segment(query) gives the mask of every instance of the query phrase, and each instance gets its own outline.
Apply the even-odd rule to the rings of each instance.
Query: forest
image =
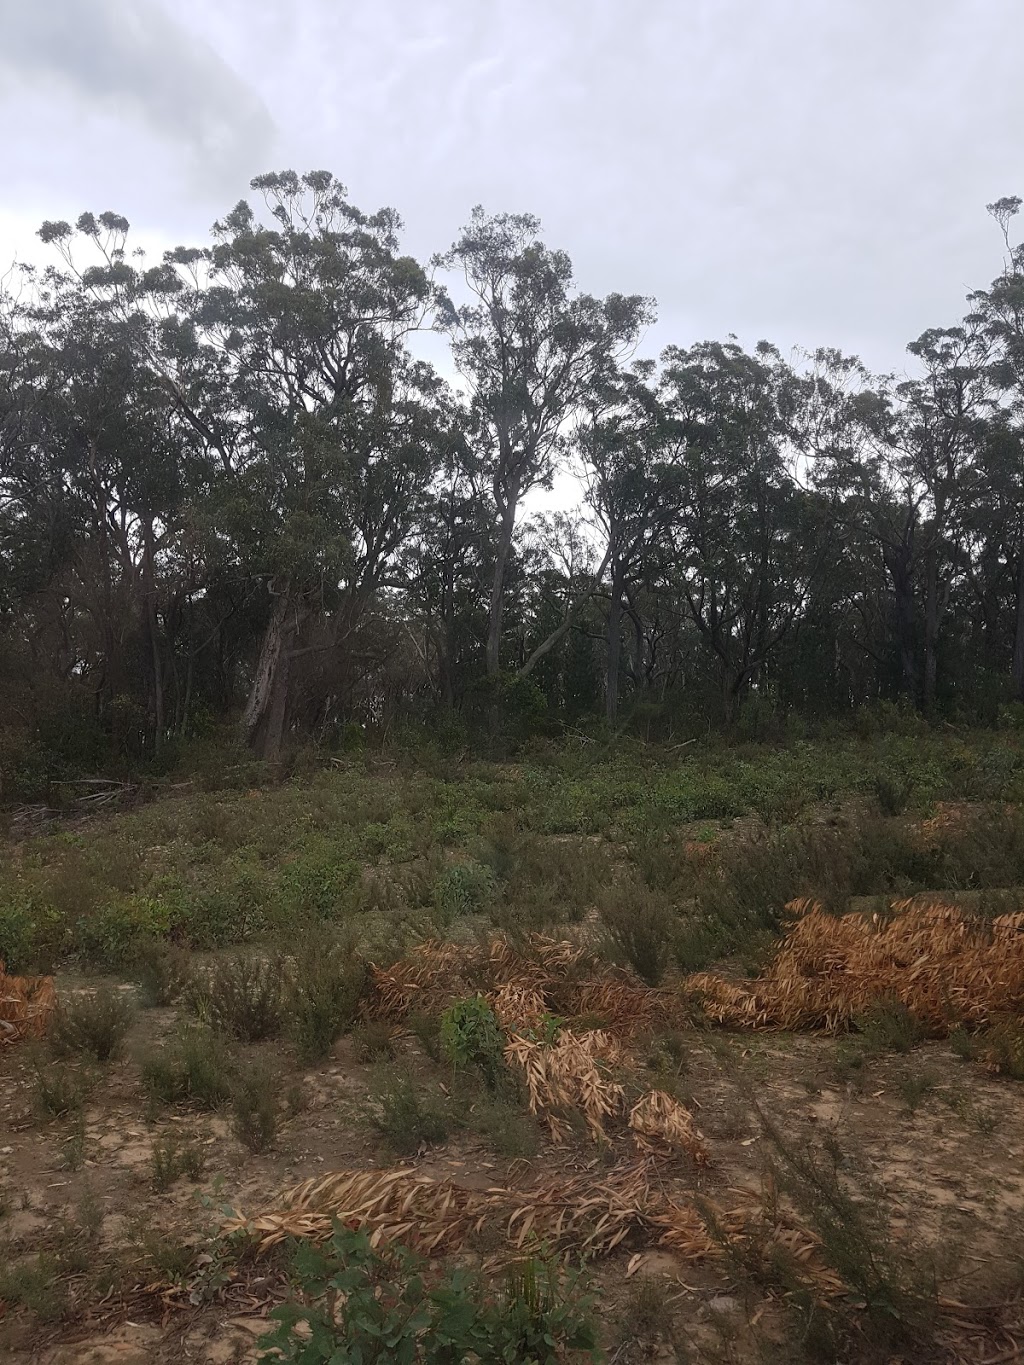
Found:
[[[287,746],[311,742],[328,750],[410,725],[513,744],[529,734],[612,728],[667,742],[737,724],[753,734],[890,705],[957,723],[994,725],[1024,703],[1024,245],[1013,244],[1017,197],[992,203],[994,281],[967,296],[963,318],[939,320],[908,345],[907,375],[877,375],[831,346],[788,355],[767,341],[746,350],[734,337],[666,347],[657,360],[639,357],[656,302],[636,295],[591,296],[578,288],[568,254],[545,244],[535,217],[474,211],[452,247],[426,263],[402,254],[398,214],[360,212],[330,173],[261,175],[201,246],[180,247],[148,262],[115,212],[41,226],[49,264],[12,266],[0,292],[0,757],[7,801],[39,799],[52,781],[104,765],[169,765],[181,740],[236,721],[254,757],[275,760]],[[415,353],[426,331],[446,339],[445,375]]]

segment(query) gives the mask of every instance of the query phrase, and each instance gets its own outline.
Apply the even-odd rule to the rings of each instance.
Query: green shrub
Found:
[[[438,875],[434,887],[434,904],[442,922],[448,923],[461,916],[484,910],[493,892],[495,878],[490,868],[470,860],[451,864]]]
[[[105,987],[94,991],[80,994],[60,1003],[54,1013],[48,1035],[49,1044],[54,1056],[66,1058],[85,1053],[103,1064],[119,1056],[134,1017],[134,1007],[124,993]]]
[[[454,1067],[478,1066],[488,1088],[496,1090],[505,1069],[504,1056],[505,1038],[494,1012],[483,997],[478,995],[455,1003],[442,1013],[440,1024],[440,1041],[443,1054]]]
[[[282,962],[276,956],[246,952],[220,960],[203,976],[194,976],[187,994],[188,1002],[201,1021],[231,1035],[243,1043],[254,1043],[277,1037],[282,1031],[284,994]]]
[[[140,996],[144,1005],[151,1007],[165,1007],[175,1004],[184,993],[191,979],[191,956],[187,950],[174,944],[148,938],[141,944],[137,952],[134,965],[134,976],[139,986]]]
[[[578,1281],[548,1262],[526,1261],[509,1271],[497,1293],[464,1270],[448,1271],[430,1284],[425,1263],[399,1244],[374,1250],[366,1234],[338,1227],[324,1248],[301,1242],[295,1252],[292,1276],[299,1297],[271,1312],[279,1328],[264,1340],[261,1359],[319,1365],[451,1365],[472,1359],[484,1365],[558,1365],[571,1359],[598,1361],[592,1299],[579,1292]]]
[[[194,1182],[201,1180],[205,1166],[205,1154],[195,1142],[183,1142],[178,1135],[172,1134],[156,1140],[151,1153],[151,1168],[154,1187],[161,1192],[171,1187],[182,1175],[186,1175]]]
[[[227,1102],[232,1092],[234,1066],[221,1038],[205,1027],[191,1027],[183,1030],[174,1048],[146,1056],[141,1063],[142,1084],[151,1100],[166,1104],[189,1102],[201,1109],[214,1110]]]
[[[93,1087],[95,1079],[89,1072],[53,1061],[38,1053],[33,1056],[32,1062],[38,1108],[43,1114],[54,1117],[80,1113],[85,1100]]]
[[[405,1155],[415,1154],[422,1146],[438,1144],[446,1140],[453,1126],[448,1106],[436,1097],[423,1095],[409,1075],[395,1067],[381,1067],[372,1080],[369,1093],[372,1107],[371,1117],[374,1125],[397,1153]]]
[[[599,913],[614,955],[626,960],[643,982],[654,987],[660,982],[672,954],[678,919],[672,907],[665,898],[632,881],[623,881],[607,889],[599,898]]]
[[[366,964],[356,955],[351,942],[314,939],[300,946],[291,969],[285,1003],[288,1030],[302,1058],[311,1062],[323,1058],[354,1019],[367,979]]]
[[[236,1138],[253,1154],[262,1154],[272,1146],[277,1133],[278,1121],[277,1095],[280,1088],[280,1081],[277,1075],[264,1066],[254,1064],[242,1072],[236,1079],[232,1088],[232,1130]]]

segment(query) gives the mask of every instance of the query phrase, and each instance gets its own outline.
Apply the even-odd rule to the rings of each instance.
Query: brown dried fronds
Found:
[[[505,1049],[506,1060],[521,1069],[527,1088],[531,1112],[549,1119],[554,1111],[555,1124],[549,1124],[554,1138],[558,1141],[563,1135],[562,1125],[557,1122],[558,1110],[577,1109],[582,1112],[594,1138],[606,1136],[605,1119],[622,1112],[624,1093],[622,1086],[610,1077],[608,1067],[622,1059],[621,1048],[614,1038],[603,1030],[590,1030],[578,1034],[562,1028],[551,1043],[514,1035]]]
[[[401,1019],[414,1012],[437,1014],[452,1000],[470,992],[463,974],[474,951],[456,944],[429,941],[422,944],[410,955],[386,968],[371,967],[373,989],[367,1011],[374,1016]]]
[[[748,1191],[734,1191],[738,1202],[727,1208],[706,1197],[695,1204],[677,1202],[652,1175],[654,1168],[649,1158],[618,1166],[599,1181],[586,1174],[569,1180],[549,1179],[518,1188],[496,1186],[482,1191],[405,1169],[337,1171],[303,1183],[284,1194],[281,1205],[249,1219],[237,1212],[223,1226],[224,1233],[244,1232],[255,1238],[264,1251],[291,1237],[327,1238],[337,1223],[367,1232],[373,1245],[399,1240],[427,1255],[455,1254],[483,1227],[499,1230],[507,1246],[492,1264],[520,1255],[525,1247],[539,1243],[554,1251],[589,1257],[604,1256],[627,1243],[639,1247],[661,1246],[689,1262],[721,1257],[727,1251],[754,1248],[764,1256],[774,1247],[784,1248],[803,1270],[813,1288],[823,1294],[842,1292],[842,1285],[822,1261],[815,1236],[776,1209],[769,1214]]]
[[[502,1028],[508,1033],[523,1033],[538,1026],[545,1015],[549,1012],[547,1003],[542,992],[532,985],[509,981],[498,987],[489,997],[489,1002]]]
[[[653,1090],[643,1096],[630,1110],[628,1125],[634,1132],[638,1146],[644,1151],[659,1155],[679,1150],[686,1151],[697,1165],[709,1165],[710,1156],[704,1137],[697,1126],[691,1113],[677,1100],[665,1091]]]
[[[617,1035],[628,1036],[670,1023],[685,1021],[685,1000],[676,992],[651,989],[597,959],[591,951],[576,943],[534,935],[523,946],[499,935],[484,945],[460,945],[426,942],[404,959],[386,968],[373,968],[374,990],[368,1008],[371,1014],[398,1020],[413,1012],[438,1014],[457,999],[482,991],[507,1031],[522,1033],[536,1026],[545,1013],[566,1018],[600,1016]]]
[[[487,1225],[500,1227],[511,1253],[538,1239],[555,1249],[570,1249],[592,1255],[607,1254],[633,1233],[651,1228],[646,1210],[652,1196],[646,1166],[633,1163],[597,1183],[585,1177],[563,1182],[551,1180],[520,1189],[496,1187],[482,1191],[401,1169],[378,1171],[339,1171],[302,1184],[285,1194],[282,1206],[249,1219],[236,1214],[224,1226],[225,1233],[243,1230],[257,1237],[264,1250],[290,1237],[326,1238],[336,1222],[368,1231],[373,1244],[400,1239],[425,1254],[456,1252],[472,1234]]]
[[[989,921],[942,904],[918,905],[909,900],[893,904],[891,917],[831,916],[814,902],[798,901],[787,907],[797,916],[763,976],[744,987],[707,972],[689,978],[686,986],[702,995],[705,1013],[715,1021],[742,1027],[822,1028],[831,1031],[844,1029],[883,998],[900,1001],[933,1036],[945,1036],[957,1023],[981,1028],[998,1016],[1024,1013],[1024,914],[1006,915]]]
[[[57,1003],[53,976],[8,976],[5,971],[5,963],[0,959],[0,1045],[15,1042],[26,1037],[42,1037],[46,1032]]]

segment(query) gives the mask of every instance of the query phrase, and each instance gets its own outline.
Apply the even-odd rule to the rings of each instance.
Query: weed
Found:
[[[437,876],[433,889],[433,899],[436,910],[442,923],[448,923],[461,916],[482,911],[486,908],[494,889],[494,875],[491,868],[471,860],[451,864]]]
[[[881,1194],[864,1183],[859,1199],[849,1189],[853,1168],[833,1137],[826,1138],[820,1147],[792,1145],[754,1104],[774,1156],[774,1177],[779,1190],[788,1196],[816,1234],[826,1261],[864,1305],[864,1315],[857,1328],[874,1339],[875,1346],[889,1351],[900,1348],[921,1352],[931,1339],[937,1307],[934,1284],[928,1283],[921,1257],[901,1256],[892,1240],[885,1218]]]
[[[68,1289],[61,1277],[59,1262],[52,1255],[40,1254],[36,1259],[8,1266],[0,1270],[0,1299],[23,1307],[32,1312],[42,1323],[55,1323],[64,1316],[68,1308]]]
[[[448,1271],[429,1284],[426,1264],[399,1243],[375,1250],[366,1234],[339,1227],[322,1249],[303,1242],[296,1248],[292,1274],[297,1300],[272,1311],[279,1329],[266,1339],[263,1359],[317,1365],[348,1359],[370,1365],[400,1362],[412,1365],[470,1360],[554,1365],[569,1358],[597,1361],[592,1300],[579,1292],[578,1281],[550,1263],[527,1260],[509,1271],[498,1294],[463,1270]]]
[[[446,1140],[453,1126],[448,1107],[435,1097],[425,1095],[418,1089],[409,1075],[396,1067],[380,1067],[376,1073],[370,1086],[370,1097],[373,1108],[372,1122],[396,1152],[405,1155],[415,1154],[422,1146],[438,1144]]]
[[[151,1157],[151,1168],[154,1187],[159,1191],[167,1190],[184,1174],[195,1183],[201,1180],[205,1166],[205,1154],[195,1142],[184,1142],[175,1134],[169,1134],[154,1142]]]
[[[941,1078],[935,1071],[925,1071],[907,1075],[901,1078],[898,1084],[898,1090],[909,1111],[914,1112],[919,1107],[925,1096],[932,1092],[939,1083]]]
[[[1002,1016],[992,1022],[988,1028],[973,1040],[972,1054],[984,1063],[991,1071],[1014,1080],[1024,1080],[1024,1023],[1018,1018],[1011,1016]]]
[[[254,1155],[264,1153],[272,1146],[277,1133],[278,1121],[277,1094],[279,1087],[279,1077],[265,1067],[254,1064],[240,1074],[234,1085],[232,1093],[232,1129],[235,1136]]]
[[[623,881],[602,892],[598,898],[599,912],[614,954],[625,959],[641,979],[650,986],[656,986],[660,981],[671,957],[679,917],[665,897],[634,881]]]
[[[60,1004],[54,1014],[48,1036],[51,1050],[56,1057],[69,1058],[83,1053],[102,1063],[112,1060],[120,1054],[134,1015],[133,1006],[123,993],[105,988],[75,996],[70,1002]]]
[[[680,1077],[686,1074],[689,1067],[689,1045],[686,1036],[676,1030],[650,1038],[644,1064],[658,1076],[671,1076]]]
[[[392,1060],[395,1053],[393,1029],[385,1020],[367,1020],[357,1025],[352,1031],[352,1038],[357,1058],[362,1064]]]
[[[417,1040],[428,1058],[435,1062],[440,1062],[443,1056],[440,1032],[440,1016],[414,1011],[409,1014],[406,1021],[408,1029]]]
[[[148,940],[139,949],[136,958],[134,976],[139,985],[140,997],[144,1005],[151,1008],[172,1006],[184,993],[191,978],[191,959],[187,950],[177,945],[157,940]]]
[[[222,1040],[210,1030],[198,1025],[183,1030],[175,1046],[167,1051],[154,1053],[141,1061],[143,1087],[154,1102],[170,1104],[188,1101],[200,1108],[210,1110],[218,1108],[230,1098],[232,1087],[233,1064]]]
[[[366,968],[364,962],[356,956],[351,942],[339,941],[329,942],[311,940],[300,947],[295,957],[286,1002],[288,1029],[302,1058],[309,1061],[319,1060],[328,1054],[334,1043],[352,1023],[366,982]]]
[[[82,1167],[85,1157],[85,1126],[84,1115],[80,1106],[72,1112],[72,1121],[69,1132],[62,1145],[60,1162],[62,1169],[72,1172],[78,1171]]]
[[[539,1150],[541,1134],[536,1120],[519,1105],[489,1094],[481,1094],[469,1105],[465,1120],[467,1127],[481,1136],[497,1154],[510,1158],[530,1158]]]
[[[204,978],[194,978],[185,997],[201,1021],[233,1036],[243,1043],[254,1043],[277,1037],[281,1032],[283,1020],[283,997],[282,964],[277,958],[253,953],[244,953],[218,961]]]
[[[80,1113],[85,1099],[94,1085],[94,1077],[86,1071],[49,1060],[38,1054],[32,1059],[38,1106],[43,1114],[54,1117]]]
[[[908,774],[894,775],[888,772],[880,772],[875,777],[873,786],[878,805],[884,815],[894,817],[902,814],[906,809],[913,791],[913,778]]]
[[[906,1054],[926,1038],[926,1031],[903,1002],[897,999],[880,999],[872,1008],[857,1018],[855,1023],[866,1051],[875,1054],[888,1051]]]
[[[637,1281],[631,1288],[624,1309],[621,1326],[622,1340],[638,1340],[650,1342],[661,1336],[668,1336],[671,1330],[671,1316],[669,1308],[667,1286],[663,1280],[647,1276]]]

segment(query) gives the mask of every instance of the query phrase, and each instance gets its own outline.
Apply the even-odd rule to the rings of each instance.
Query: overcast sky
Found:
[[[0,260],[40,256],[32,235],[42,220],[111,208],[128,216],[138,237],[152,247],[203,240],[210,223],[245,193],[250,177],[268,169],[332,169],[362,209],[394,204],[406,220],[406,248],[423,258],[449,244],[472,207],[537,213],[550,243],[568,249],[585,290],[652,293],[661,317],[644,349],[736,332],[747,343],[764,336],[782,346],[829,344],[857,352],[876,369],[903,368],[905,343],[927,327],[955,322],[967,289],[985,285],[1001,266],[1001,242],[985,203],[1024,190],[1024,4],[1019,0],[173,0],[0,0]]]

